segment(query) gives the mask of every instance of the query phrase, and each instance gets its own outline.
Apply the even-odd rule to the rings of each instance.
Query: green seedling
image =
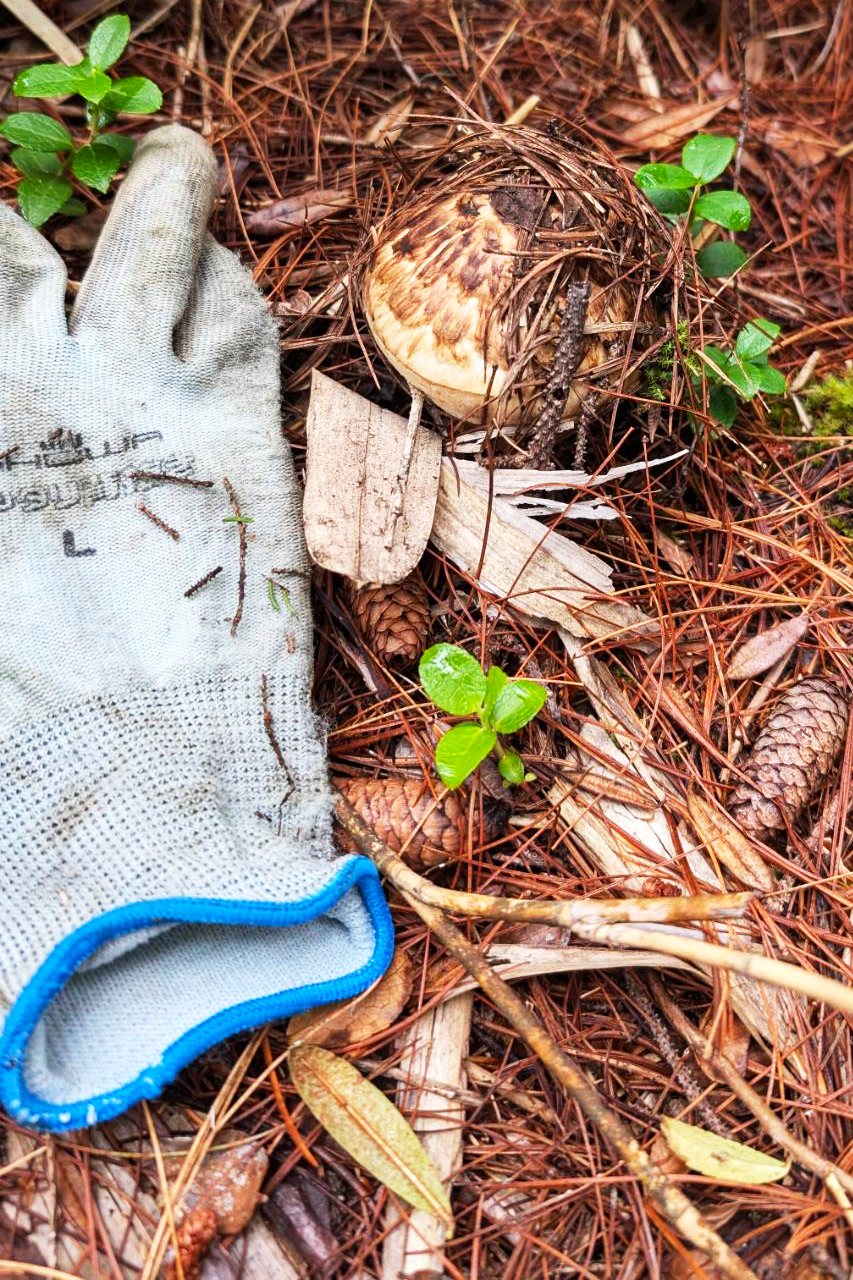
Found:
[[[746,231],[750,226],[752,214],[750,202],[742,194],[731,189],[706,191],[702,189],[720,177],[731,162],[736,146],[735,138],[699,134],[687,142],[682,152],[682,165],[652,164],[642,166],[635,175],[634,181],[664,217],[673,223],[686,216],[689,233],[696,236],[707,221],[733,231]],[[745,252],[731,241],[715,241],[698,250],[696,254],[697,265],[702,275],[710,278],[731,276],[748,261]]]
[[[436,747],[436,768],[440,778],[449,789],[457,789],[491,752],[495,753],[505,786],[518,785],[536,776],[526,772],[521,757],[502,743],[499,736],[516,732],[536,716],[547,699],[547,690],[541,683],[527,679],[510,679],[500,667],[492,666],[486,674],[477,660],[460,647],[443,643],[430,647],[420,659],[419,674],[423,689],[438,707],[455,716],[476,716],[478,721],[455,726],[442,736]]]
[[[708,407],[711,417],[725,427],[731,427],[736,420],[739,401],[750,401],[760,392],[772,395],[784,395],[786,388],[784,374],[769,363],[768,354],[780,332],[780,326],[768,320],[760,318],[748,322],[739,332],[736,338],[734,351],[728,354],[715,345],[709,345],[687,357],[686,364],[690,378],[697,391],[701,391],[703,365],[705,378],[709,386]]]
[[[108,16],[94,28],[83,61],[71,66],[56,63],[35,65],[18,74],[12,88],[18,98],[47,99],[77,95],[84,99],[88,134],[84,142],[78,144],[63,124],[46,114],[24,111],[7,116],[0,124],[0,134],[13,144],[9,159],[22,176],[16,192],[20,212],[29,223],[38,228],[56,213],[78,217],[87,207],[73,196],[70,175],[83,185],[105,194],[118,169],[132,158],[134,141],[121,134],[101,132],[120,115],[145,115],[158,111],[162,104],[162,93],[153,81],[139,75],[116,80],[106,73],[124,52],[130,36],[130,20],[125,14]]]

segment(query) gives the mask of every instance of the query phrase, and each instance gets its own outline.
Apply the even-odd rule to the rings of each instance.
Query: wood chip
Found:
[[[387,583],[402,581],[416,566],[427,544],[435,508],[441,459],[441,441],[426,427],[418,427],[399,517],[390,547],[387,538],[400,460],[406,437],[406,421],[314,370],[307,424],[307,479],[304,501],[305,535],[314,562],[358,582]]]
[[[464,1106],[446,1094],[414,1082],[428,1080],[456,1091],[464,1089],[467,1083],[465,1072],[473,999],[473,993],[456,996],[422,1015],[401,1033],[396,1046],[401,1051],[400,1070],[409,1074],[413,1084],[402,1083],[397,1090],[397,1105],[410,1119],[440,1178],[448,1189],[461,1164],[464,1118]],[[391,1230],[384,1241],[381,1280],[443,1272],[443,1248],[447,1235],[447,1225],[438,1218],[419,1209],[407,1212],[403,1221],[396,1206],[389,1206],[385,1224]]]
[[[642,647],[657,631],[657,625],[641,611],[613,597],[610,567],[605,562],[561,534],[551,532],[503,498],[494,497],[490,511],[487,495],[464,480],[456,464],[444,458],[431,538],[436,547],[467,573],[477,575],[480,586],[530,616],[553,621],[578,637],[601,637],[618,633],[622,644]]]
[[[735,875],[746,887],[771,892],[777,887],[776,878],[761,856],[728,815],[716,808],[695,791],[688,796],[688,810],[690,821],[699,840],[707,848],[709,856],[717,859]]]

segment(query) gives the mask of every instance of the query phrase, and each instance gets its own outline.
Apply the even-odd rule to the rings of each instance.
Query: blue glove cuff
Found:
[[[62,940],[38,969],[9,1012],[0,1041],[0,1101],[11,1116],[23,1125],[55,1131],[77,1129],[110,1119],[143,1098],[153,1098],[195,1057],[226,1037],[313,1006],[356,995],[384,973],[394,948],[393,926],[374,865],[364,857],[351,857],[328,864],[332,878],[317,892],[298,901],[274,902],[184,898],[169,898],[119,907],[87,922]],[[109,1088],[90,1095],[85,1086],[108,1046],[114,1080]],[[99,963],[96,953],[116,939],[139,933],[143,939]]]

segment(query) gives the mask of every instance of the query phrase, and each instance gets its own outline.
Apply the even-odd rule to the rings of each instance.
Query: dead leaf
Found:
[[[693,791],[688,796],[688,811],[691,823],[700,842],[707,847],[709,854],[716,858],[749,888],[771,892],[777,888],[775,876],[757,851],[739,828],[726,813],[716,808],[697,792]]]
[[[624,142],[638,148],[651,150],[667,147],[702,128],[735,99],[736,93],[729,93],[710,102],[689,104],[677,107],[663,113],[654,113],[626,129],[622,135]]]
[[[304,500],[304,523],[308,549],[315,562],[355,581],[377,584],[401,581],[417,566],[429,538],[439,481],[441,442],[436,434],[424,427],[418,428],[402,500],[402,508],[389,546],[389,531],[407,428],[404,420],[314,370],[307,422],[307,479]]]
[[[292,1049],[289,1059],[292,1079],[304,1103],[332,1137],[365,1169],[406,1202],[435,1215],[452,1227],[453,1217],[449,1199],[436,1170],[416,1135],[393,1103],[347,1061],[317,1046],[305,1046]]]
[[[683,548],[681,544],[661,530],[656,528],[654,532],[654,538],[658,549],[663,558],[674,568],[686,576],[696,573],[695,561],[692,555]]]
[[[443,459],[431,541],[469,575],[478,573],[479,586],[530,616],[552,620],[576,636],[600,637],[618,632],[622,644],[642,647],[657,630],[656,624],[641,611],[613,597],[610,567],[600,558],[559,533],[552,532],[502,497],[495,497],[490,507],[487,495],[466,480],[460,460]]]
[[[685,1162],[688,1167],[709,1176],[744,1185],[759,1185],[779,1180],[790,1170],[791,1160],[781,1161],[740,1143],[722,1137],[707,1130],[665,1116],[660,1124],[670,1149]]]
[[[793,650],[808,629],[811,621],[806,614],[802,613],[752,637],[739,647],[728,665],[727,674],[730,680],[737,681],[752,678],[768,670]]]
[[[336,190],[314,190],[307,193],[283,199],[250,213],[245,220],[247,228],[263,236],[276,236],[289,229],[318,221],[341,211],[353,202],[352,193]]]
[[[368,144],[381,145],[386,141],[393,142],[399,137],[412,111],[414,100],[414,94],[409,94],[396,102],[387,110],[378,116],[372,123],[365,133],[363,141]]]
[[[388,970],[377,984],[353,999],[338,1001],[293,1016],[288,1023],[288,1037],[291,1043],[320,1045],[333,1049],[342,1049],[385,1030],[395,1023],[410,996],[413,984],[413,967],[405,951],[396,948]]]
[[[793,127],[787,126],[782,120],[776,119],[768,122],[764,129],[764,140],[765,144],[784,154],[799,168],[815,167],[824,162],[830,151],[837,145],[835,141],[829,142],[806,129],[799,126]]]
[[[702,1035],[707,1038],[714,1034],[713,1046],[735,1067],[739,1074],[744,1075],[747,1069],[751,1036],[749,1030],[743,1023],[730,1009],[726,1010],[721,1020],[718,1016],[720,1010],[712,1004],[704,1015],[699,1028]],[[703,1055],[698,1059],[702,1068],[708,1077],[719,1083],[725,1083],[725,1078],[714,1065],[714,1056]]]

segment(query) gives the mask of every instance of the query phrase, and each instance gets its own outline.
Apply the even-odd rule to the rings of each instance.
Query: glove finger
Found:
[[[22,328],[37,328],[44,339],[66,336],[64,301],[66,274],[64,263],[49,243],[31,226],[0,201],[0,330],[18,331]]]
[[[278,330],[250,273],[233,253],[208,236],[199,263],[187,308],[175,335],[175,352],[205,380],[227,377],[229,371],[239,372],[240,378],[233,390],[240,390],[256,383],[251,370],[263,366],[272,371],[266,380],[278,386]]]
[[[212,152],[201,136],[181,126],[172,125],[154,130],[142,141],[95,249],[93,259],[81,285],[71,320],[71,332],[81,339],[108,336],[111,342],[124,341],[136,347],[170,349],[175,327],[187,303],[212,204],[217,170]]]

